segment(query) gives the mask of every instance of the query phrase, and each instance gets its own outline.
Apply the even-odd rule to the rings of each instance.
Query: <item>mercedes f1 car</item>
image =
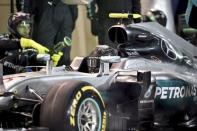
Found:
[[[150,129],[155,126],[171,126],[175,128],[196,128],[197,86],[197,60],[196,48],[181,38],[155,23],[139,23],[141,24],[123,25],[118,25],[114,26],[109,29],[109,37],[112,42],[117,45],[117,50],[106,46],[97,47],[88,57],[76,57],[69,67],[61,67],[51,68],[50,63],[46,66],[46,69],[38,72],[29,72],[18,74],[3,76],[1,78],[0,111],[0,128],[5,129],[48,130],[53,131],[103,131],[108,130],[112,131],[141,130]]]

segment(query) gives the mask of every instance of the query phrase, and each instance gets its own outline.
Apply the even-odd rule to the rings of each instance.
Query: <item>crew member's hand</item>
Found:
[[[49,52],[49,48],[48,50],[47,48],[43,46],[31,39],[23,38],[20,39],[20,44],[22,48],[33,48],[37,50],[39,54],[45,54]]]
[[[60,59],[63,54],[62,52],[58,52],[58,54],[53,54],[51,57],[51,58],[53,61],[53,65],[56,66],[57,66],[58,63]]]

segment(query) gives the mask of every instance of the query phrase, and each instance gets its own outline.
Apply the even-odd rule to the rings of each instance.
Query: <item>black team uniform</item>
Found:
[[[27,3],[24,3],[25,7],[24,7],[24,11],[33,15],[34,19],[33,40],[38,41],[36,42],[41,43],[45,46],[50,49],[56,44],[61,41],[63,41],[63,38],[66,36],[71,38],[72,33],[74,29],[76,20],[78,15],[78,10],[77,5],[67,5],[61,2],[61,0],[23,0]],[[58,64],[59,65],[69,65],[70,63],[70,53],[71,47],[67,47],[62,51],[63,55]],[[22,0],[21,0],[17,0],[19,1],[19,5]],[[20,7],[19,10],[21,9]]]
[[[3,63],[4,75],[8,74],[15,73],[15,70],[13,64],[14,66],[17,62],[18,64],[18,58],[17,60],[18,56],[17,58],[18,50],[16,49],[21,49],[20,42],[20,40],[16,38],[14,38],[10,35],[6,34],[4,35],[0,34],[0,62]],[[16,56],[14,57],[7,57],[9,53],[10,56]],[[5,58],[7,59],[4,59]]]
[[[92,12],[92,18],[90,18],[92,23],[92,32],[94,35],[98,35],[99,43],[101,45],[108,45],[112,47],[115,47],[115,45],[111,43],[108,37],[108,29],[113,25],[117,24],[120,20],[109,18],[109,13],[134,13],[141,14],[141,7],[140,0],[97,0],[90,4],[94,7],[90,7],[94,10],[92,11],[96,11],[96,7],[93,6],[98,6],[98,11],[96,12]],[[138,19],[134,20],[129,19],[125,19],[121,21],[124,24],[129,24],[133,22],[139,22],[142,20]]]

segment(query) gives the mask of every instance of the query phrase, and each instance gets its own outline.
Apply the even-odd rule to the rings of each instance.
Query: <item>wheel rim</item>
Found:
[[[100,131],[101,123],[101,112],[99,106],[95,100],[91,98],[88,98],[84,100],[81,104],[79,108],[79,109],[77,117],[78,127],[79,131]]]

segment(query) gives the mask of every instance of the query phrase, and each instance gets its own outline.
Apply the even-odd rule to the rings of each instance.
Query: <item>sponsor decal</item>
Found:
[[[16,69],[16,67],[13,63],[6,61],[5,61],[3,65],[6,67],[13,69]]]
[[[97,91],[94,87],[90,86],[86,86],[82,88],[83,93],[84,92],[88,90],[91,90],[97,93],[100,98],[101,101],[102,99],[102,103],[105,108],[105,106],[104,102],[99,92],[98,93],[98,89]]]
[[[145,97],[146,99],[150,97],[153,91],[152,91],[154,87],[153,85],[150,85],[148,89],[144,95],[144,99]]]
[[[27,77],[25,76],[13,76],[4,78],[3,77],[3,81],[6,83],[12,81],[16,79],[17,80],[23,77]]]
[[[154,103],[154,100],[140,100],[140,104],[141,104]]]
[[[197,88],[196,86],[186,85],[188,86],[174,87],[156,87],[155,98],[164,99],[173,99],[182,98],[191,97],[195,97],[197,94]]]
[[[75,120],[76,108],[79,101],[82,95],[81,91],[78,91],[74,98],[74,100],[72,102],[71,108],[70,112],[71,110],[70,115],[70,124],[71,126],[75,126]]]
[[[102,126],[101,130],[104,131],[106,130],[106,112],[103,112],[103,115]]]
[[[105,107],[104,103],[100,94],[94,87],[90,86],[85,86],[79,91],[78,91],[73,100],[71,105],[70,114],[70,125],[74,127],[76,125],[75,121],[76,111],[77,105],[78,105],[81,98],[84,92],[89,91],[87,90],[91,90],[98,94],[98,95],[102,101],[104,107]],[[103,113],[102,128],[101,127],[102,131],[105,131],[106,129],[106,112]]]

